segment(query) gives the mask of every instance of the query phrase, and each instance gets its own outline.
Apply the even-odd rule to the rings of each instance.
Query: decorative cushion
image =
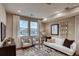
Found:
[[[55,44],[55,39],[51,39],[53,44],[54,42]]]
[[[29,43],[29,39],[24,39],[25,43]]]
[[[45,37],[47,38],[47,42],[54,43],[55,43],[55,39],[53,39],[50,37]]]
[[[74,41],[75,40],[71,40],[65,39],[64,44],[63,42],[63,46],[70,48],[70,47]]]
[[[55,40],[53,39],[47,39],[47,42],[51,43],[55,43]]]
[[[46,43],[48,39],[51,39],[51,37],[46,37],[46,41],[45,39]]]
[[[64,38],[59,38],[57,42],[58,44],[63,45],[63,44],[65,40]]]
[[[55,43],[61,45],[63,45],[65,39],[63,38],[52,37],[52,39],[55,39]]]
[[[24,43],[29,43],[29,39],[22,39]]]

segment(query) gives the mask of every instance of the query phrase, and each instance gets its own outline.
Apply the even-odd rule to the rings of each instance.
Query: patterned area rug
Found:
[[[59,52],[45,46],[44,46],[40,48],[35,46],[36,47],[31,47],[27,49],[20,50],[16,51],[16,55],[19,56],[67,56]]]

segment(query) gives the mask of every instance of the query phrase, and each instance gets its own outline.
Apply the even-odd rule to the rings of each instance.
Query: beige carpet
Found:
[[[39,47],[37,46],[33,47],[31,47],[27,49],[20,50],[16,51],[16,55],[19,56],[67,56],[59,52],[45,46],[44,46],[39,49]]]

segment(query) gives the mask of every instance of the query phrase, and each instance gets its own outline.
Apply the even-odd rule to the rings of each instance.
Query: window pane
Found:
[[[37,36],[38,34],[38,23],[36,22],[30,22],[30,35],[33,36]]]
[[[57,26],[55,25],[53,26],[52,27],[52,32],[53,34],[57,34]]]
[[[28,36],[28,21],[22,20],[21,19],[19,25],[20,23],[20,30],[19,35],[22,36]]]

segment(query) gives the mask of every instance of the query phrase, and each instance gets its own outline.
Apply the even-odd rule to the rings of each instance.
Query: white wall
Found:
[[[6,26],[6,13],[5,9],[2,5],[1,3],[0,5],[0,22],[3,22]],[[0,41],[1,43],[1,38]]]

